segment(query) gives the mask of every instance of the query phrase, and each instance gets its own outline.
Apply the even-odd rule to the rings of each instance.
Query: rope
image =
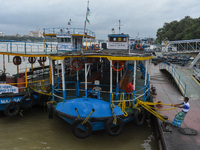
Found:
[[[124,94],[123,92],[120,96],[120,103],[118,105],[122,110],[123,115],[126,117],[128,116],[128,114],[125,110],[125,108],[131,108],[129,107],[126,107],[126,102],[124,98]],[[131,104],[129,100],[129,105],[130,106],[130,105]]]
[[[52,104],[56,103],[56,101],[49,101],[45,103],[48,104],[50,104],[48,103]]]
[[[114,109],[112,109],[116,106],[112,104],[110,104],[110,107],[112,111],[113,119],[114,117],[113,124],[116,124],[117,122],[117,118],[115,114],[114,113]]]
[[[40,94],[47,95],[48,96],[52,96],[52,92],[48,93],[41,91],[36,89],[35,86],[31,85],[33,86],[30,86],[31,89]]]
[[[87,122],[94,111],[94,109],[92,109],[90,113],[81,124],[83,125],[84,124]]]
[[[163,104],[159,102],[145,102],[138,99],[137,98],[137,103],[135,105],[135,109],[139,109],[137,107],[140,105],[141,106],[151,113],[152,114],[158,118],[163,121],[167,121],[162,117],[164,116],[155,111],[152,109],[159,110],[171,110],[177,108],[175,107],[176,108],[164,109],[159,109],[151,107],[150,105],[161,105],[172,106],[169,104]]]
[[[80,118],[77,108],[75,108],[75,110],[77,114],[78,118]]]

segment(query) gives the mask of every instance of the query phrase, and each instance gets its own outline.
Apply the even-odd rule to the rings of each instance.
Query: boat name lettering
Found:
[[[1,99],[0,104],[6,104],[10,102],[12,98],[4,98],[6,99]],[[17,97],[12,99],[14,100],[12,101],[19,102],[20,102],[21,98],[22,97]]]

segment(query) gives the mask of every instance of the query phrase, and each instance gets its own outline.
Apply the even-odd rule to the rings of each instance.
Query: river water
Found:
[[[68,149],[73,150],[91,150],[98,150],[102,149],[109,150],[115,149],[116,150],[120,150],[124,149],[129,150],[158,150],[157,146],[153,131],[150,125],[152,123],[148,122],[141,126],[137,126],[132,122],[125,124],[123,132],[119,136],[113,137],[109,136],[103,131],[94,132],[93,135],[86,139],[79,139],[75,137],[72,133],[70,125],[60,118],[54,115],[53,119],[48,119],[47,114],[43,108],[38,106],[34,106],[31,110],[27,110],[22,113],[23,116],[20,115],[14,118],[10,118],[3,115],[3,112],[0,116],[0,149],[3,150],[66,150]]]
[[[73,135],[71,130],[71,126],[64,121],[60,118],[54,115],[53,119],[48,119],[47,113],[42,107],[38,106],[34,106],[31,110],[27,110],[22,113],[23,116],[20,115],[13,118],[7,117],[0,111],[0,150],[68,150],[66,149],[75,150],[102,150],[100,149],[109,150],[113,150],[111,149],[120,150],[124,149],[129,150],[157,150],[157,144],[153,130],[151,126],[151,121],[147,121],[143,126],[137,126],[132,122],[125,124],[124,131],[119,136],[113,137],[109,136],[103,131],[94,132],[93,135],[86,139],[78,139]],[[11,63],[7,63],[8,59],[6,55],[6,72],[12,74],[16,73],[16,66],[13,65],[11,56]],[[3,63],[2,56],[0,56],[0,69],[3,70]],[[24,68],[25,65],[21,65],[20,70]],[[38,64],[34,65],[37,66]]]

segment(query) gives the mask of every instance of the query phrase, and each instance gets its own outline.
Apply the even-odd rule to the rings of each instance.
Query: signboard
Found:
[[[126,42],[109,42],[108,45],[108,49],[128,49],[128,43]]]
[[[6,84],[0,84],[0,94],[5,93],[18,93],[19,91],[18,92],[18,87],[13,86]]]

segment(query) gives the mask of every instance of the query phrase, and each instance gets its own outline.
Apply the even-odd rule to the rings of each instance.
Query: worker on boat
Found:
[[[132,96],[131,96],[133,92],[133,80],[129,83],[128,84],[126,90],[127,95],[127,99],[130,100]]]
[[[189,102],[189,98],[187,97],[185,97],[184,100],[185,101],[179,104],[174,104],[170,105],[172,106],[180,108],[183,108],[182,111],[177,114],[176,115],[172,123],[173,126],[176,127],[180,127],[183,122],[186,115],[189,110],[190,105]]]

